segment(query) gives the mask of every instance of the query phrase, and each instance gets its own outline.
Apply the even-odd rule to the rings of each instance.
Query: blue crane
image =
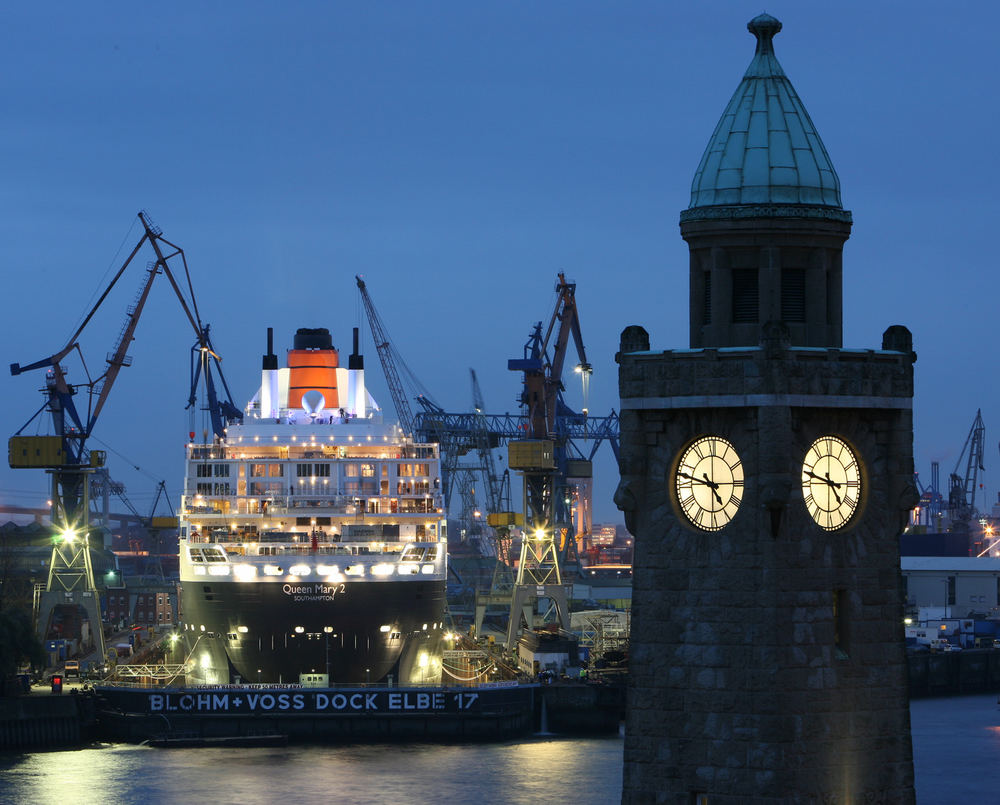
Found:
[[[242,419],[241,411],[234,405],[209,334],[209,326],[201,322],[183,249],[167,241],[145,212],[138,213],[143,230],[142,236],[64,347],[55,353],[26,365],[11,363],[10,370],[14,376],[40,369],[47,370],[43,404],[9,441],[9,464],[15,468],[45,468],[52,476],[52,519],[57,532],[38,624],[44,635],[53,609],[68,602],[91,609],[92,624],[100,623],[89,551],[89,478],[104,462],[104,451],[88,450],[88,443],[121,370],[133,362],[127,353],[156,276],[164,273],[173,288],[196,335],[195,353],[198,367],[192,367],[192,406],[198,381],[203,375],[214,434],[222,439],[226,419]],[[113,347],[106,357],[106,368],[97,378],[91,378],[78,339],[141,249],[148,244],[156,257],[148,262],[137,293]],[[24,429],[46,410],[50,414],[55,436],[22,436]],[[64,362],[72,353],[78,354],[87,378],[84,382],[69,382]],[[213,364],[225,390],[227,399],[219,400],[213,377]],[[183,265],[184,290],[169,262]],[[103,643],[101,628],[92,630],[98,644]],[[77,399],[85,399],[87,406],[79,405]]]

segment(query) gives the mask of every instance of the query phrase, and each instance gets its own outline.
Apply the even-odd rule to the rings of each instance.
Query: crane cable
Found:
[[[133,236],[132,234],[137,225],[134,218],[118,248],[112,257],[106,270],[102,276],[88,300],[84,308],[84,312],[77,318],[70,331],[67,335],[67,340],[75,332],[76,332],[88,310],[90,310],[96,297],[99,295],[101,288],[105,287],[106,281],[109,275],[119,264],[119,258],[126,244]]]

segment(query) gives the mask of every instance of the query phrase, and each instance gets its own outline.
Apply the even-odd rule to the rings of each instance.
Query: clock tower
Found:
[[[842,343],[842,252],[853,218],[842,206],[838,177],[816,129],[773,52],[781,22],[763,13],[747,25],[757,42],[753,59],[710,140],[693,179],[690,207],[681,214],[681,234],[689,245],[690,349],[656,351],[643,327],[626,327],[620,345],[621,479],[615,498],[636,541],[623,803],[852,802],[911,803],[914,798],[898,536],[917,497],[912,482],[913,341],[906,327],[890,326],[875,349],[845,348]]]

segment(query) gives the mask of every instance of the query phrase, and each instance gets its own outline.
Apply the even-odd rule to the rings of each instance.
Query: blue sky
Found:
[[[300,326],[327,326],[348,352],[352,326],[363,324],[353,275],[362,273],[398,349],[438,402],[453,411],[470,408],[468,367],[476,368],[490,411],[515,411],[520,379],[505,363],[519,355],[533,323],[551,316],[557,272],[575,281],[587,355],[594,368],[588,407],[596,415],[618,408],[615,352],[624,326],[643,324],[655,348],[687,347],[687,249],[676,226],[702,151],[754,51],[745,23],[764,8],[743,2],[268,3],[163,4],[154,10],[128,3],[23,5],[6,8],[0,37],[0,269],[4,278],[3,363],[30,363],[62,347],[124,242],[136,241],[135,215],[143,207],[188,256],[203,317],[211,326],[238,405],[255,391],[267,325],[283,350]],[[917,469],[929,481],[931,460],[940,460],[943,477],[953,469],[978,407],[986,423],[986,496],[996,500],[1000,405],[996,398],[993,308],[1000,296],[993,245],[1000,212],[996,150],[995,56],[1000,7],[990,3],[786,2],[765,5],[784,25],[775,50],[826,144],[856,223],[844,254],[845,347],[878,348],[885,327],[901,322],[913,330],[916,352],[915,446]],[[140,509],[150,506],[157,479],[177,495],[183,468],[190,331],[167,284],[159,280],[125,369],[94,433],[113,451],[111,469]],[[110,350],[140,279],[135,272],[80,341],[92,368]],[[41,373],[12,377],[0,374],[6,432],[15,432],[40,404]],[[28,505],[47,497],[42,473],[0,469],[0,499]],[[595,519],[615,520],[616,469],[608,451],[596,467]],[[384,406],[391,406],[373,349],[368,349],[369,380]],[[582,407],[581,390],[570,380],[569,400]]]

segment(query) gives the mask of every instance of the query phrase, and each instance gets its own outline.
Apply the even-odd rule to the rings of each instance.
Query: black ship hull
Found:
[[[244,582],[207,578],[182,582],[182,611],[196,666],[201,657],[226,657],[232,669],[221,676],[233,674],[246,682],[298,683],[302,674],[326,674],[330,684],[378,682],[393,674],[397,683],[411,680],[413,671],[410,666],[425,668],[442,634],[446,588],[443,580],[316,582],[255,581]]]

